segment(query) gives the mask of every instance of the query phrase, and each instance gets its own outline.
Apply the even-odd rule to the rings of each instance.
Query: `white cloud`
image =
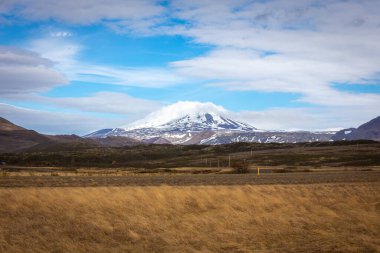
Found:
[[[47,37],[43,38],[30,41],[25,47],[32,51],[36,52],[46,58],[55,63],[57,69],[63,70],[72,66],[76,64],[77,62],[76,58],[77,56],[83,48],[79,44],[71,42],[68,38],[52,37]]]
[[[2,13],[6,14],[11,12],[16,16],[29,20],[47,20],[52,19],[69,23],[82,25],[98,23],[102,21],[124,21],[137,22],[155,17],[161,14],[164,9],[156,3],[158,1],[138,0],[130,0],[126,1],[122,0],[110,0],[106,1],[98,0],[60,0],[56,1],[44,0],[35,0],[31,1],[27,0],[5,0],[0,3],[0,14]]]
[[[128,120],[131,116],[133,118],[140,117],[162,106],[162,104],[158,102],[150,100],[142,99],[133,97],[123,93],[111,92],[99,92],[90,96],[84,97],[62,97],[58,98],[44,97],[39,97],[35,99],[36,101],[73,109],[84,112],[109,113],[117,114],[128,115]]]
[[[67,79],[53,68],[53,62],[35,53],[25,50],[9,47],[0,47],[0,75],[1,79],[0,84],[0,90],[1,96],[22,94],[29,93],[34,93],[48,90],[58,85],[67,83]]]
[[[51,32],[50,35],[52,37],[64,37],[62,38],[67,37],[71,37],[72,35],[72,33],[64,31],[60,31],[58,32]]]
[[[126,128],[131,129],[135,128],[152,127],[159,126],[172,120],[180,118],[190,114],[205,113],[215,113],[220,115],[224,115],[228,113],[226,109],[219,105],[216,105],[210,102],[185,101],[179,101],[173,104],[165,106],[149,114],[144,118],[126,126]]]
[[[333,105],[342,106],[352,103],[364,107],[375,106],[379,96],[375,94],[352,94],[334,89],[332,83],[365,83],[364,79],[378,79],[380,70],[380,17],[378,13],[380,2],[372,1],[295,1],[266,1],[262,2],[244,1],[189,1],[173,1],[173,15],[185,21],[185,25],[177,25],[174,29],[165,30],[170,34],[181,34],[193,38],[195,42],[209,44],[216,47],[206,55],[171,63],[182,74],[207,80],[213,85],[218,85],[230,90],[246,90],[288,92],[295,92],[302,95],[302,101],[310,103],[329,106]]]

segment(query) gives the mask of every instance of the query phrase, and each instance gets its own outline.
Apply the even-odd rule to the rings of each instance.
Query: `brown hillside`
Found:
[[[11,131],[22,130],[26,130],[26,129],[16,125],[5,119],[1,117],[0,118],[0,131]]]

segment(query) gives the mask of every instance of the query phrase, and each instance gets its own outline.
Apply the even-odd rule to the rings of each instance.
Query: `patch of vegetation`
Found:
[[[232,166],[232,170],[233,168],[232,172],[238,174],[245,174],[249,172],[249,169],[248,164],[245,160],[242,162],[235,162]]]

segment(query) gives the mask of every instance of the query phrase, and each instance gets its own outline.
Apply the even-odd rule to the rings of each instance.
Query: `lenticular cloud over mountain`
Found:
[[[127,130],[142,128],[157,127],[173,120],[178,119],[184,117],[188,115],[195,115],[207,113],[213,113],[218,115],[225,116],[228,114],[228,110],[221,106],[208,102],[182,101],[163,107],[156,111],[151,113],[144,118],[123,127]]]

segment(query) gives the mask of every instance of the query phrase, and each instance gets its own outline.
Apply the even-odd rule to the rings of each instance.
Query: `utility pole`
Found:
[[[231,166],[231,156],[229,154],[229,169]]]

